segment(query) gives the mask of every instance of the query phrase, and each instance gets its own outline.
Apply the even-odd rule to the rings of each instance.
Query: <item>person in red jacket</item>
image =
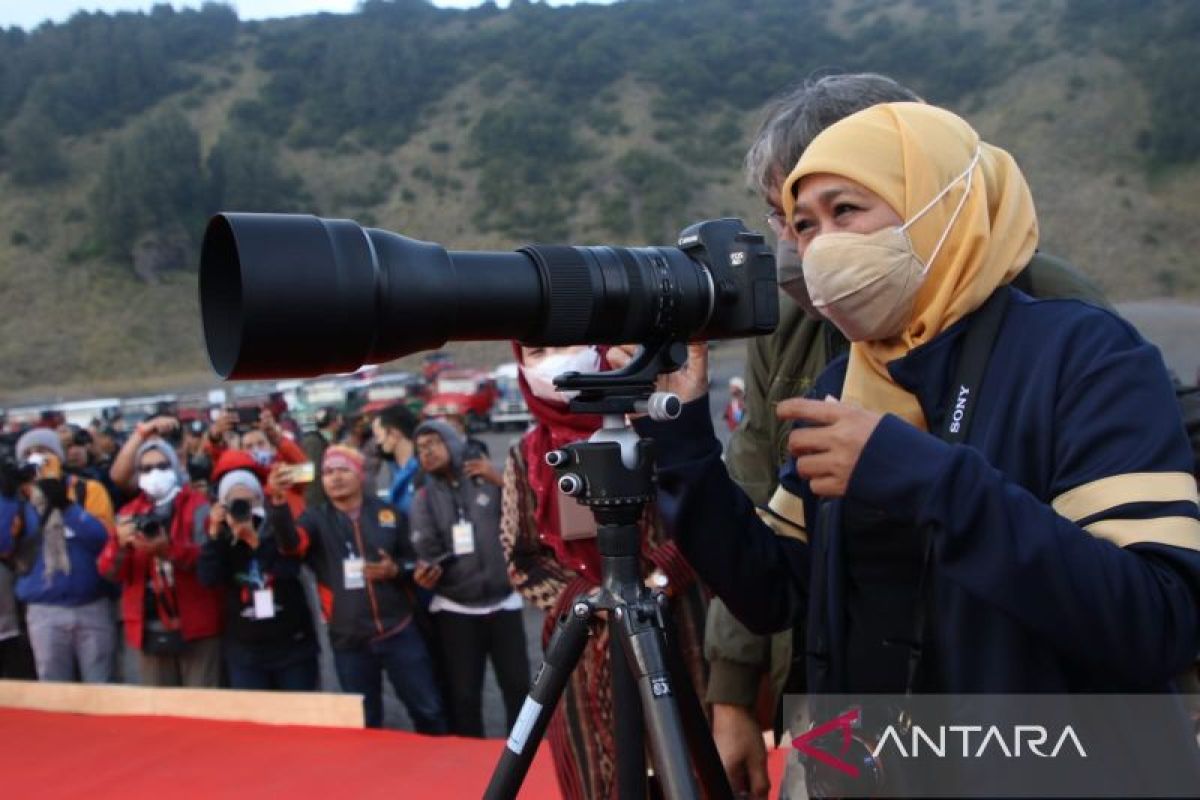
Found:
[[[235,449],[226,446],[225,434],[237,424],[236,414],[228,412],[215,422],[210,431],[206,448],[215,466],[211,476],[212,485],[217,484],[225,474],[234,469],[250,469],[258,477],[261,484],[265,485],[272,467],[277,463],[293,465],[307,463],[309,459],[303,448],[282,431],[270,409],[265,408],[260,411],[260,421],[241,434],[239,447]],[[306,508],[305,498],[308,482],[294,482],[287,491],[287,502],[294,516],[299,517]],[[229,459],[235,455],[236,461]]]
[[[140,653],[141,684],[152,686],[216,687],[219,683],[221,599],[219,592],[201,585],[195,573],[208,514],[208,497],[188,486],[173,448],[161,439],[152,439],[139,447],[135,458],[140,494],[120,510],[115,535],[111,535],[97,562],[101,574],[122,585],[122,613],[127,643]]]

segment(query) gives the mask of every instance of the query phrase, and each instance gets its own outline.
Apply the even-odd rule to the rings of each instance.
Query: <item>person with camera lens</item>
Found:
[[[36,428],[28,431],[19,438],[16,447],[16,456],[19,462],[34,466],[39,477],[65,480],[67,491],[72,500],[111,529],[115,522],[112,501],[104,485],[83,475],[65,474],[66,456],[59,433],[45,428]]]
[[[413,553],[406,517],[364,490],[363,456],[356,450],[339,444],[326,449],[320,475],[328,502],[307,509],[296,519],[287,499],[294,485],[288,472],[276,467],[268,482],[267,524],[263,535],[275,538],[281,553],[304,558],[316,576],[341,690],[363,695],[366,726],[376,728],[383,726],[382,677],[385,673],[419,733],[445,734],[447,725],[440,692],[425,641],[416,621],[412,582]]]
[[[510,451],[504,473],[500,535],[511,583],[527,601],[546,612],[541,643],[546,646],[557,622],[579,595],[596,589],[602,580],[595,519],[588,508],[558,491],[556,471],[545,462],[546,453],[587,439],[601,427],[600,416],[569,412],[570,395],[554,387],[553,377],[568,371],[594,373],[607,368],[600,351],[592,346],[526,347],[513,344],[519,367],[518,384],[535,423]],[[616,744],[611,733],[612,703],[608,620],[597,619],[583,655],[572,673],[547,733],[563,798],[610,798],[616,788]],[[699,697],[703,697],[706,672],[702,649],[706,600],[702,586],[664,530],[656,510],[649,509],[642,522],[642,553],[646,585],[667,594],[679,652]]]
[[[686,402],[679,420],[667,424],[639,418],[636,427],[659,443],[660,489],[671,497],[676,541],[701,576],[749,628],[763,633],[789,628],[806,613],[809,692],[890,693],[1170,692],[1173,678],[1194,660],[1200,640],[1200,518],[1190,452],[1161,355],[1108,310],[1074,300],[1036,300],[1010,285],[1032,259],[1039,232],[1029,189],[1015,161],[948,111],[919,103],[885,103],[850,115],[816,135],[782,185],[783,216],[794,234],[811,302],[851,341],[848,357],[833,361],[806,396],[782,401],[775,412],[792,426],[780,488],[761,514],[728,477],[707,409],[707,353],[702,345],[692,346],[686,368],[659,381]],[[1197,768],[1193,742],[1180,768]]]
[[[17,566],[16,597],[27,606],[28,631],[39,679],[49,681],[74,681],[77,677],[85,683],[106,683],[112,678],[116,631],[106,583],[97,570],[97,558],[110,537],[107,526],[71,498],[64,478],[41,477],[28,486],[30,503],[38,513],[37,527],[27,527],[16,548],[15,559]]]
[[[300,576],[303,558],[282,551],[279,542],[264,529],[266,517],[263,488],[256,475],[248,469],[235,469],[225,473],[218,484],[218,502],[211,507],[207,526],[208,538],[201,549],[196,572],[202,584],[223,590],[224,606],[222,649],[231,688],[239,689],[298,691],[314,691],[319,685],[318,644],[307,597]],[[282,465],[275,465],[272,473],[279,474]]]
[[[530,672],[522,612],[522,600],[509,583],[503,551],[499,537],[500,487],[478,474],[471,478],[464,466],[465,442],[455,429],[443,421],[429,419],[415,429],[416,454],[427,479],[414,498],[411,513],[412,542],[421,561],[415,576],[416,582],[435,593],[429,609],[436,622],[450,696],[452,731],[460,736],[483,737],[482,690],[487,660],[491,659],[505,705],[509,728],[513,725],[529,688]]]
[[[127,644],[139,652],[141,684],[149,686],[216,687],[220,677],[221,594],[201,584],[195,572],[202,543],[207,540],[208,497],[188,486],[173,447],[161,438],[152,438],[139,446],[134,456],[140,494],[121,509],[116,528],[97,562],[102,574],[122,586],[122,613]]]
[[[767,206],[766,222],[775,238],[780,289],[780,322],[774,333],[748,341],[746,358],[745,422],[734,430],[725,451],[730,474],[757,506],[766,507],[778,486],[778,467],[788,459],[787,442],[791,422],[777,418],[773,411],[780,401],[805,394],[828,364],[848,351],[850,345],[834,324],[814,308],[807,289],[793,231],[784,222],[781,194],[782,183],[814,137],[834,122],[878,103],[921,100],[912,90],[883,75],[853,72],[810,79],[768,104],[745,160],[746,184]],[[767,756],[761,732],[775,714],[759,719],[755,709],[774,709],[782,692],[804,692],[803,625],[769,636],[756,635],[739,622],[718,597],[710,602],[704,649],[711,668],[706,700],[712,704],[714,737],[733,786],[759,799],[768,796]],[[1091,281],[1063,261],[1039,251],[1015,280],[1023,292],[1039,298],[1075,298],[1106,307],[1102,293]],[[794,757],[789,763],[783,789],[793,797],[803,797],[803,776]],[[783,720],[797,730],[797,721]]]

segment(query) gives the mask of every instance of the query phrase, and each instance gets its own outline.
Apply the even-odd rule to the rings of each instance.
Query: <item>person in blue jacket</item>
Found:
[[[416,416],[402,403],[397,403],[383,409],[372,421],[372,431],[383,459],[391,463],[392,480],[388,492],[388,502],[407,516],[410,512],[413,498],[421,479],[420,465],[415,453],[414,432],[418,424]]]
[[[1076,300],[1035,300],[1008,285],[1034,254],[1039,234],[1031,193],[1014,159],[947,110],[912,102],[876,105],[832,125],[814,140],[784,184],[783,205],[796,235],[812,303],[851,340],[850,354],[830,364],[809,397],[782,401],[775,411],[795,424],[779,489],[766,508],[755,509],[726,473],[708,409],[706,350],[693,344],[686,369],[660,379],[660,388],[678,393],[686,406],[677,422],[636,421],[639,432],[657,441],[661,501],[681,549],[698,573],[748,627],[762,633],[784,630],[806,616],[809,690],[813,693],[1166,693],[1200,650],[1200,514],[1188,443],[1160,353],[1114,313]],[[959,385],[958,362],[965,338],[994,294],[1003,311],[980,382]],[[1180,757],[1200,780],[1194,739]]]
[[[87,683],[105,683],[111,681],[117,630],[111,612],[109,586],[99,573],[96,562],[109,537],[106,525],[69,498],[66,483],[58,478],[42,478],[31,487],[30,504],[38,513],[38,526],[26,529],[16,548],[16,561],[21,566],[15,588],[17,598],[27,605],[28,632],[40,681],[73,681],[78,678]]]

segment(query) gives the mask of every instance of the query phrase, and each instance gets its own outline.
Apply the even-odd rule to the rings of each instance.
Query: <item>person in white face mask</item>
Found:
[[[202,585],[195,574],[201,544],[206,538],[207,496],[189,487],[173,447],[160,439],[153,439],[139,446],[135,458],[139,495],[119,510],[116,529],[97,561],[101,573],[122,586],[122,614],[127,644],[139,652],[139,672],[142,685],[216,687],[220,677],[220,593]]]
[[[264,489],[253,471],[238,468],[223,475],[218,486],[218,502],[212,506],[207,526],[208,539],[202,547],[196,573],[203,584],[220,590],[224,596],[222,648],[231,687],[237,689],[297,691],[314,691],[319,683],[318,648],[312,613],[299,573],[304,560],[299,553],[287,552],[265,526]]]

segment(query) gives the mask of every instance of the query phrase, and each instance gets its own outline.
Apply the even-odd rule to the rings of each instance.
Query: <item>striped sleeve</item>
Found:
[[[1095,479],[1060,494],[1051,503],[1056,512],[1095,536],[1123,547],[1133,544],[1151,542],[1200,551],[1200,505],[1195,478],[1187,472],[1132,472]]]
[[[1024,446],[1033,451],[1025,484],[994,467],[973,447],[948,444],[889,415],[882,420],[860,456],[847,497],[910,515],[917,525],[934,531],[939,574],[1014,619],[1102,684],[1136,687],[1163,687],[1195,659],[1200,640],[1200,543],[1195,482],[1189,483],[1191,454],[1170,382],[1159,353],[1120,321],[1092,316],[1066,334],[1070,339],[1051,370],[1021,377],[1054,394],[1047,399],[1048,425],[1008,433],[1029,438]],[[1031,438],[1038,429],[1048,432],[1045,441]]]
[[[808,543],[807,525],[804,511],[805,507],[802,498],[791,491],[784,485],[780,485],[765,506],[761,506],[756,509],[760,519],[779,536],[796,539],[802,542]]]

